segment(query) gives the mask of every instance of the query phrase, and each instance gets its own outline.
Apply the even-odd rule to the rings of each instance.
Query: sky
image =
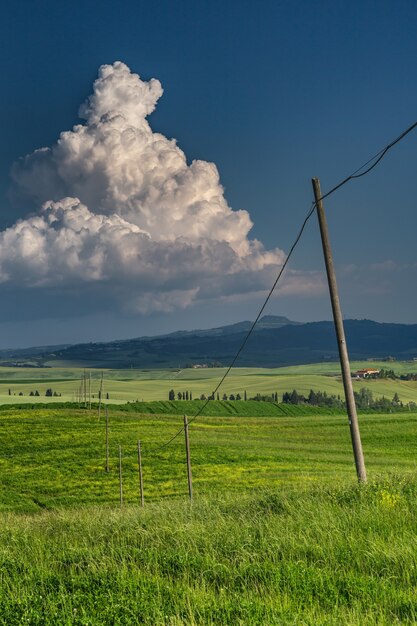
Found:
[[[19,0],[2,6],[0,24],[3,87],[0,108],[1,131],[0,158],[0,348],[109,340],[221,325],[255,317],[286,256],[312,201],[311,177],[319,177],[324,192],[347,176],[417,120],[417,84],[415,80],[417,5],[414,1],[245,1],[114,2]],[[417,129],[396,146],[369,175],[348,184],[325,201],[344,317],[417,324],[416,196]],[[305,322],[331,318],[318,227],[314,214],[265,313]]]

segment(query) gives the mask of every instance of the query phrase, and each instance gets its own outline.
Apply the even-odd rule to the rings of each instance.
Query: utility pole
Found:
[[[89,370],[89,385],[88,389],[89,397],[89,408],[91,411],[91,370]]]
[[[122,449],[120,445],[119,446],[119,489],[120,507],[124,506],[123,505],[123,491],[122,470]]]
[[[101,410],[102,397],[103,385],[103,370],[101,373],[101,377],[99,394],[99,398],[98,415],[98,420],[100,420]]]
[[[364,484],[367,480],[366,471],[361,441],[355,401],[351,376],[350,366],[339,299],[337,283],[329,237],[327,222],[321,195],[320,183],[318,178],[313,178],[312,182],[320,230],[331,301],[333,315],[337,338],[340,361],[348,415],[353,450],[358,481]]]
[[[108,474],[109,470],[109,421],[108,408],[106,404],[105,409],[105,439],[106,457],[105,470]]]
[[[190,500],[192,501],[193,497],[192,475],[191,466],[190,449],[189,440],[189,436],[188,423],[186,415],[184,415],[184,425],[185,441],[186,453],[187,467],[188,487]]]
[[[144,504],[144,500],[143,481],[142,467],[141,450],[141,443],[139,440],[137,445],[138,457],[138,465],[139,477],[140,495],[141,505],[143,508]]]

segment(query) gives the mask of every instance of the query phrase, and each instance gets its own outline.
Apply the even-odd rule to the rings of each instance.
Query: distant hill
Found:
[[[166,335],[100,343],[79,344],[70,346],[12,351],[0,352],[2,362],[22,364],[28,362],[42,366],[55,365],[119,368],[145,368],[190,367],[194,365],[228,365],[251,327],[252,322],[244,321],[236,324],[206,330],[180,331]],[[338,356],[336,340],[333,323],[328,321],[305,323],[298,323],[279,316],[265,316],[260,320],[239,359],[237,365],[273,367],[337,360]],[[379,323],[368,320],[345,320],[345,327],[350,358],[357,360],[393,358],[405,360],[417,357],[417,325]]]

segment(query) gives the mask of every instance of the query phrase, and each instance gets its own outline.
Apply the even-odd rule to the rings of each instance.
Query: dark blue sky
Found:
[[[417,119],[417,87],[415,67],[417,59],[417,4],[413,1],[344,1],[188,2],[60,2],[18,0],[1,9],[0,32],[3,66],[3,96],[0,103],[3,136],[0,145],[1,228],[11,225],[30,210],[21,200],[9,200],[9,169],[15,160],[39,147],[52,145],[60,133],[78,123],[77,107],[90,93],[100,65],[120,60],[146,80],[155,77],[162,82],[164,93],[149,121],[153,129],[176,139],[190,162],[196,158],[216,162],[229,206],[248,211],[255,225],[251,233],[269,249],[275,246],[287,252],[312,199],[311,176],[319,176],[324,190],[338,182]],[[345,316],[417,323],[415,286],[416,272],[417,131],[398,145],[372,174],[345,187],[326,202],[342,297]],[[0,346],[102,339],[213,325],[253,317],[261,299],[252,296],[247,303],[204,302],[178,313],[133,316],[110,310],[99,313],[92,306],[79,304],[76,292],[71,307],[67,301],[50,316],[37,301],[45,296],[33,289],[29,297],[9,291],[7,309],[0,321]],[[327,295],[288,297],[274,299],[268,311],[301,320],[330,318]],[[323,270],[317,227],[313,220],[295,256],[292,267],[301,270]],[[34,316],[21,311],[31,301]]]

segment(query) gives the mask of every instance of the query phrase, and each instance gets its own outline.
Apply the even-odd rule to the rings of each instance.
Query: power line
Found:
[[[212,397],[218,391],[232,369],[253,332],[279,281],[293,253],[301,238],[307,223],[315,211],[317,203],[313,201],[311,206],[307,214],[283,264],[272,286],[255,319],[223,376],[212,393]],[[417,127],[417,120],[396,138],[343,180],[321,196],[320,201],[328,197],[352,180],[365,176],[375,168],[385,156],[389,150],[397,144],[403,139],[413,130]],[[185,427],[183,427],[167,441],[161,445],[154,448],[154,452],[160,450],[168,446],[183,432]],[[193,417],[188,420],[188,425],[194,421],[201,415],[208,404],[211,400],[207,398],[203,405]]]
[[[375,168],[384,157],[388,151],[398,143],[417,127],[417,122],[415,122],[403,132],[398,137],[392,141],[351,174],[324,194],[320,199],[322,200],[329,196],[348,182],[354,179],[362,177],[369,173],[373,169]],[[364,171],[360,172],[365,168],[372,162],[374,163]]]

